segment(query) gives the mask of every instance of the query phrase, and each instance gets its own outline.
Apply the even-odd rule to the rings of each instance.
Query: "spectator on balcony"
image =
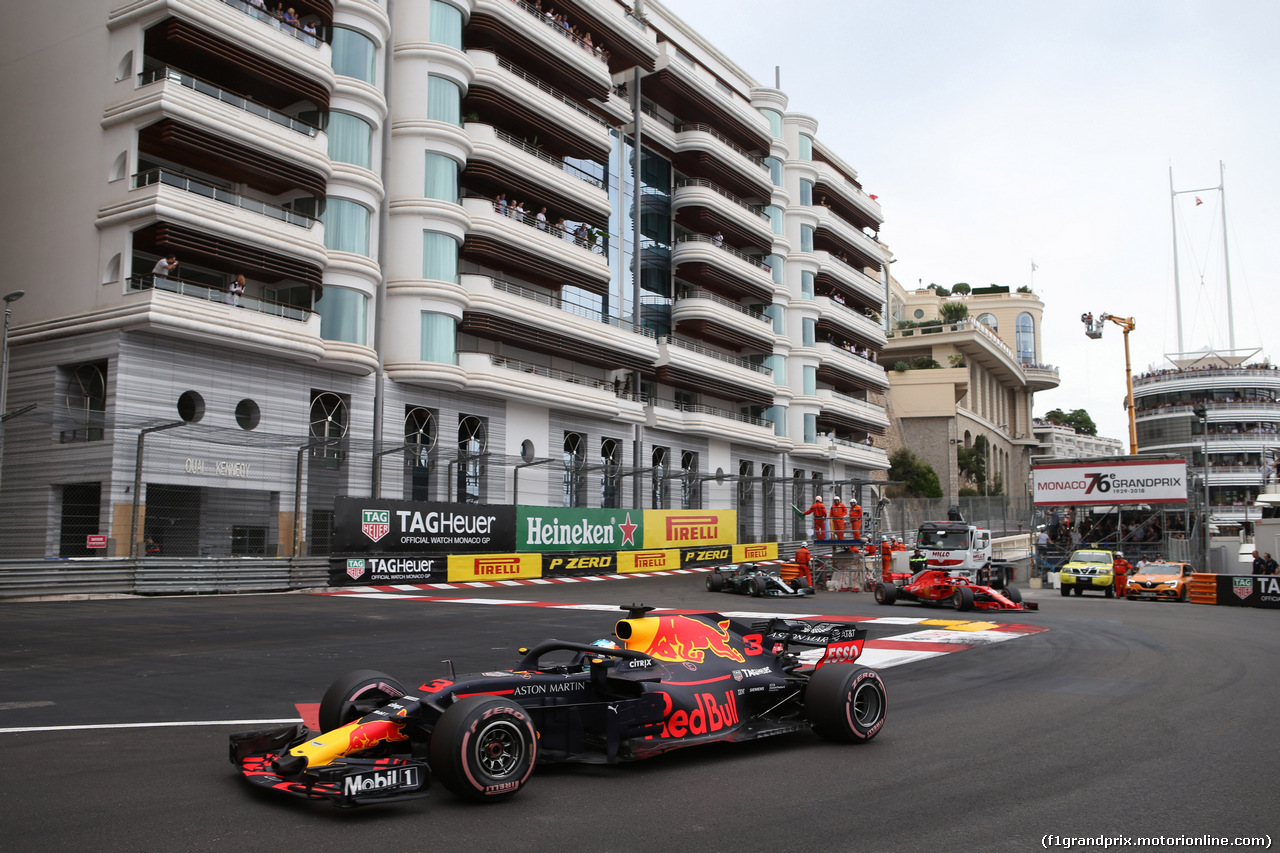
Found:
[[[719,248],[722,248],[724,244],[724,237],[721,232],[717,231],[715,235],[712,237],[712,241],[715,246]]]
[[[308,21],[303,28],[303,32],[308,35],[315,37],[318,35],[316,25],[314,21]]]
[[[496,196],[494,205],[495,211],[504,216],[508,216],[508,204],[505,193],[501,193]]]
[[[275,8],[270,10],[271,15],[278,20],[283,20],[284,14],[284,10],[282,2],[278,2]]]
[[[513,209],[512,216],[522,223],[525,218],[525,209],[523,203],[517,200],[513,200]]]
[[[301,23],[294,8],[290,7],[287,11],[285,11],[282,18],[283,22],[296,28]]]
[[[246,280],[244,274],[239,274],[233,279],[228,288],[227,303],[237,307],[240,305],[240,298],[244,294],[246,286]]]
[[[157,261],[152,271],[153,276],[157,278],[164,279],[172,276],[179,264],[178,260],[175,254],[170,254]]]
[[[547,211],[546,207],[541,207],[536,216],[536,223],[538,230],[547,231],[548,223],[546,212]]]
[[[559,236],[563,239],[568,239],[568,235],[566,233],[565,220],[559,217],[552,227],[555,234]]]
[[[575,241],[579,246],[586,248],[588,245],[588,240],[590,236],[590,232],[588,227],[585,223],[581,223],[573,232]]]
[[[268,11],[267,10],[264,0],[249,0],[250,4],[254,7],[264,12]]]

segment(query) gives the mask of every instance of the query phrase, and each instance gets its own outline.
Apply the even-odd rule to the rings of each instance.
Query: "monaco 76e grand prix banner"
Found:
[[[1185,502],[1187,498],[1186,460],[1116,460],[1116,461],[1035,465],[1034,470],[1034,504],[1039,505],[1123,505]]]

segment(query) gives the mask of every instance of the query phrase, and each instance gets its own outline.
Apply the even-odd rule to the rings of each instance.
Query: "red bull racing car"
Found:
[[[875,670],[854,664],[862,651],[867,630],[851,624],[782,619],[744,622],[714,613],[650,615],[651,607],[631,605],[614,630],[615,639],[588,644],[549,639],[526,651],[515,669],[433,679],[411,689],[391,676],[368,669],[351,673],[333,682],[321,701],[318,733],[299,725],[235,733],[230,736],[230,760],[251,784],[344,807],[424,797],[433,777],[458,797],[487,802],[508,798],[525,786],[536,764],[555,762],[614,763],[650,757],[681,747],[713,742],[738,742],[808,729],[835,742],[858,743],[874,739],[884,723],[887,705],[885,686]],[[822,649],[815,664],[801,663],[799,650]]]
[[[881,582],[874,589],[875,600],[881,605],[892,605],[897,599],[927,604],[951,604],[958,611],[980,610],[1023,611],[1038,609],[1038,602],[1022,602],[1021,594],[1016,588],[1008,587],[1002,590],[971,582],[964,573],[957,571],[953,572],[943,569],[928,569],[917,573],[900,584]]]

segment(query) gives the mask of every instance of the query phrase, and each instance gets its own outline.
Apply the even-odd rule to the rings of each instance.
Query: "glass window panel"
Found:
[[[766,207],[766,212],[769,217],[774,235],[784,235],[784,221],[782,209],[773,205]]]
[[[813,159],[813,151],[812,153],[813,140],[811,136],[802,133],[799,138],[799,159],[809,161]]]
[[[802,179],[800,182],[800,204],[806,206],[813,206],[813,187],[814,185],[812,181]]]
[[[815,273],[808,271],[804,271],[801,275],[801,297],[807,299],[814,299]]]
[[[772,109],[763,108],[759,111],[768,119],[771,133],[774,138],[781,138],[783,133],[782,118],[781,114],[777,111]]]
[[[361,33],[336,25],[333,30],[332,47],[332,66],[336,74],[361,80],[372,84],[376,82],[375,73],[375,63],[376,47],[373,41]]]
[[[322,297],[315,304],[315,310],[321,319],[321,338],[325,340],[349,342],[362,345],[366,344],[368,298],[365,294],[345,288],[329,285],[324,288]]]
[[[816,395],[816,366],[807,366],[803,367],[803,384],[802,393],[806,395],[812,396]]]
[[[329,116],[328,129],[328,146],[330,159],[339,162],[347,163],[371,169],[372,157],[372,127],[362,119],[354,115],[333,111]]]
[[[430,30],[430,38],[432,42],[462,50],[463,15],[460,9],[448,3],[437,0],[432,0],[431,5]]]
[[[814,227],[807,225],[801,225],[801,241],[800,250],[806,252],[812,252],[814,249]]]
[[[786,386],[786,379],[785,360],[783,356],[778,354],[768,355],[764,360],[764,366],[770,368],[772,372],[772,376],[775,385],[782,386]]]
[[[461,125],[461,90],[457,84],[445,78],[433,75],[428,77],[428,92],[427,118],[457,125]]]
[[[426,156],[424,197],[434,199],[457,202],[458,198],[458,163],[452,158],[427,151]]]
[[[447,234],[425,231],[423,235],[423,278],[457,283],[458,279],[458,245],[455,239]]]
[[[773,281],[777,284],[784,284],[784,279],[785,261],[782,255],[772,254],[768,256],[767,262],[771,269]]]
[[[804,434],[803,439],[804,443],[809,444],[816,443],[817,432],[816,427],[817,414],[804,414]]]
[[[429,312],[421,312],[421,334],[420,357],[422,361],[450,364],[457,364],[456,321],[452,316]]]
[[[773,185],[781,187],[783,185],[782,164],[777,158],[770,157],[765,159],[766,164],[768,165]]]
[[[1022,364],[1036,364],[1034,319],[1030,313],[1024,312],[1019,314],[1016,320],[1016,340],[1018,356]]]
[[[812,347],[816,345],[816,320],[812,318],[804,318],[802,324],[802,345],[806,347]]]
[[[325,209],[321,217],[325,228],[324,240],[326,248],[338,251],[344,251],[368,256],[370,236],[370,210],[351,200],[330,197],[326,200]]]

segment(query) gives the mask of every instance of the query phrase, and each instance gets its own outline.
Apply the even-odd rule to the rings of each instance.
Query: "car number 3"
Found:
[[[754,656],[762,654],[763,650],[762,642],[763,638],[761,634],[743,635],[744,646],[744,650],[746,654]]]

